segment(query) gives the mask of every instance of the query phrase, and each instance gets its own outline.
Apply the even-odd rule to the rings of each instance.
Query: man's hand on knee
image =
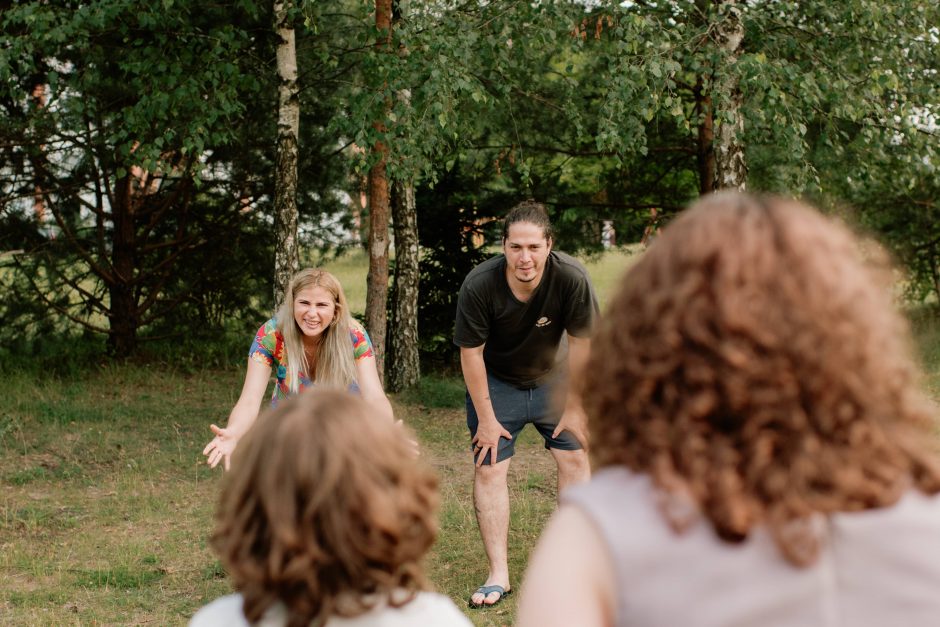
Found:
[[[586,451],[588,449],[589,441],[589,434],[587,426],[587,417],[583,409],[566,408],[559,421],[553,433],[552,437],[557,438],[562,431],[568,431]]]
[[[499,446],[499,441],[501,437],[511,440],[513,436],[495,419],[485,421],[480,419],[472,444],[474,445],[474,452],[477,456],[476,465],[481,466],[489,452],[491,465],[496,463]]]

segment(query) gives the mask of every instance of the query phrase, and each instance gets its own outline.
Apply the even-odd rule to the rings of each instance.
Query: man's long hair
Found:
[[[545,239],[550,242],[553,240],[553,228],[550,221],[546,207],[542,204],[530,199],[517,204],[508,212],[503,221],[503,226],[502,239],[504,243],[508,239],[510,227],[514,224],[519,223],[528,223],[533,224],[542,229]]]
[[[892,304],[890,268],[879,248],[871,247],[865,260],[860,242],[846,227],[793,200],[724,193],[701,199],[669,225],[623,279],[595,338],[583,394],[598,465],[622,465],[650,476],[665,498],[663,509],[675,529],[686,523],[670,513],[690,510],[672,506],[683,501],[704,514],[724,541],[742,542],[756,525],[767,525],[786,559],[801,566],[815,561],[819,546],[810,521],[815,515],[891,506],[911,486],[930,494],[940,491],[940,465],[927,444],[934,436],[934,411],[919,387],[908,327]]]

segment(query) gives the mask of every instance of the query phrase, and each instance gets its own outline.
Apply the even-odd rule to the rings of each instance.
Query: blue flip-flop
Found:
[[[471,596],[468,602],[468,606],[473,609],[489,608],[498,605],[507,596],[512,595],[512,590],[507,590],[499,585],[490,585],[488,586],[480,586]],[[482,593],[484,596],[484,601],[476,605],[471,598],[478,593]],[[486,603],[485,600],[492,592],[497,592],[500,596],[492,603]]]

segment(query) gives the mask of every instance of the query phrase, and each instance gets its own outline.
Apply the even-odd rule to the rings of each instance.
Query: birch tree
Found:
[[[714,144],[715,164],[715,181],[714,188],[744,190],[746,185],[747,171],[743,141],[744,135],[743,94],[733,67],[742,53],[745,34],[741,8],[736,0],[717,0],[718,20],[713,28],[715,42],[720,52],[719,60],[723,67],[718,68],[715,93],[710,99],[712,103],[717,103],[720,112]],[[707,122],[703,120],[699,123],[704,126]]]
[[[393,287],[391,332],[389,336],[387,367],[387,386],[390,391],[400,391],[416,385],[420,378],[420,366],[418,338],[419,304],[419,263],[420,259],[414,185],[408,182],[396,182],[393,206],[394,237],[396,254]]]
[[[300,108],[295,40],[295,33],[292,22],[295,9],[292,0],[274,0],[274,18],[277,37],[278,106],[277,113],[277,153],[275,171],[275,187],[274,202],[275,226],[274,309],[278,309],[292,277],[299,269],[297,187]]]

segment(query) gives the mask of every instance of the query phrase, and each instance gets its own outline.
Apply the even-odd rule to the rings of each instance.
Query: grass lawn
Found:
[[[206,468],[200,452],[209,438],[208,424],[224,420],[240,388],[243,374],[239,368],[188,375],[149,371],[141,366],[97,372],[78,382],[38,382],[28,377],[7,379],[12,393],[0,415],[0,615],[0,625],[85,625],[182,625],[204,603],[230,591],[230,586],[206,542],[223,473]],[[419,433],[425,460],[435,467],[441,479],[441,538],[427,564],[437,589],[461,601],[486,575],[469,495],[471,471],[465,433],[461,386],[458,381],[427,379],[422,390],[393,400],[397,414]],[[513,564],[517,577],[522,574],[527,553],[552,508],[555,475],[539,442],[530,434],[522,442],[513,473]],[[479,625],[511,623],[513,606],[508,602],[500,609],[472,615]]]
[[[204,603],[230,591],[230,584],[206,544],[223,473],[206,468],[200,451],[211,436],[207,425],[224,421],[241,388],[243,365],[235,362],[230,368],[186,374],[150,366],[105,367],[74,380],[52,380],[7,369],[6,396],[0,415],[0,625],[181,625]],[[470,500],[472,475],[460,380],[428,377],[418,389],[392,398],[397,415],[418,432],[425,461],[435,467],[441,479],[440,538],[426,565],[434,585],[464,609],[470,592],[485,579],[486,567]],[[520,437],[510,476],[512,511],[510,557],[514,586],[519,587],[527,557],[555,504],[554,464],[531,428]],[[940,393],[940,326],[925,314],[918,320],[919,340],[928,364],[928,384],[935,397]],[[617,252],[592,260],[589,265],[603,302],[632,256]],[[465,610],[477,626],[513,624],[517,595],[487,611]],[[337,266],[345,286],[357,283],[355,271]]]

